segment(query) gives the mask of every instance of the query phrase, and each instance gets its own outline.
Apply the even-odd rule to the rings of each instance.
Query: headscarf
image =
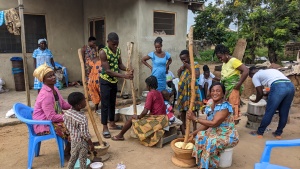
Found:
[[[34,70],[33,75],[35,77],[41,82],[43,82],[43,79],[46,74],[54,70],[45,63],[44,64],[39,66],[39,67]]]
[[[44,41],[47,45],[47,41],[44,37],[43,39],[39,39],[38,41],[38,45],[39,44]]]

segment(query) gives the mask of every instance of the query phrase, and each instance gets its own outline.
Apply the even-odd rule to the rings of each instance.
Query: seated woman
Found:
[[[130,119],[126,122],[123,128],[120,133],[112,138],[112,140],[117,141],[124,141],[124,134],[129,130],[132,125],[133,127],[134,133],[137,135],[141,143],[146,146],[153,146],[158,143],[161,137],[163,136],[164,132],[163,128],[168,126],[168,118],[166,115],[166,111],[163,97],[161,93],[156,90],[158,86],[157,78],[152,75],[145,80],[149,92],[147,95],[146,101],[144,109],[140,115],[135,115]],[[149,115],[146,114],[150,111]]]
[[[192,155],[196,158],[196,163],[198,166],[198,168],[218,168],[220,159],[220,155],[225,149],[233,147],[237,145],[239,141],[238,131],[235,129],[235,125],[233,115],[233,110],[231,105],[226,101],[224,101],[225,87],[221,83],[217,82],[211,85],[210,89],[211,97],[213,101],[212,105],[205,107],[205,114],[207,115],[207,119],[202,119],[195,117],[194,113],[189,110],[187,114],[187,118],[191,120],[201,124],[201,126],[194,132],[190,134],[191,138],[189,139],[195,139],[195,144]]]
[[[35,103],[33,115],[32,116],[33,120],[52,120],[53,124],[56,134],[64,139],[68,139],[70,141],[69,133],[66,128],[64,124],[63,117],[63,111],[61,110],[66,110],[72,107],[63,99],[58,90],[55,86],[56,80],[55,74],[52,68],[46,65],[48,64],[43,64],[34,70],[33,76],[37,78],[41,82],[43,82],[43,85],[38,95]],[[50,130],[49,131],[49,126],[45,125],[33,125],[34,132],[38,135],[44,135],[49,134]],[[65,151],[65,156],[69,156],[71,147],[70,142],[68,142]]]

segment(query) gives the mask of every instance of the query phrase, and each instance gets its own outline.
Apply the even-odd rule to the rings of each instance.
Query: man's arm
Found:
[[[111,70],[110,71],[110,67],[107,59],[106,53],[104,51],[100,51],[100,57],[102,65],[102,69],[104,69],[106,73],[110,76],[115,77],[129,79],[133,79],[133,75],[131,74],[121,74],[117,72],[115,72]],[[124,66],[123,63],[122,65]]]
[[[261,86],[257,86],[259,87],[256,87],[256,99],[254,100],[250,100],[255,103],[256,103],[260,101],[263,97],[263,88],[265,87]]]

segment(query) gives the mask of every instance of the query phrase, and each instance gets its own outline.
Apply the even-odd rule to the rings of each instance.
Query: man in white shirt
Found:
[[[276,110],[279,110],[279,121],[278,126],[276,131],[271,134],[278,139],[282,139],[281,135],[283,131],[283,129],[286,125],[291,104],[293,100],[295,92],[295,88],[293,84],[286,76],[276,69],[272,69],[260,70],[255,67],[251,67],[249,70],[249,75],[252,79],[252,81],[256,89],[257,93],[256,99],[251,101],[255,103],[259,102],[263,96],[263,90],[264,86],[270,87],[270,91],[268,95],[266,110],[261,123],[257,131],[251,132],[251,134],[257,134],[257,138],[261,138],[265,130],[272,120],[273,115],[275,114]]]
[[[211,85],[213,80],[216,81],[220,81],[220,79],[214,76],[214,74],[210,72],[209,67],[206,65],[203,66],[203,71],[204,73],[200,75],[200,76],[198,80],[198,84],[200,87],[201,92],[204,98],[202,99],[209,99],[209,89]]]

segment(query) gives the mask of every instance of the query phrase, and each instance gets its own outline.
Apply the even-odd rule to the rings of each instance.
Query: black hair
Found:
[[[79,92],[71,92],[73,93],[69,94],[68,98],[68,102],[71,106],[75,107],[77,105],[83,100],[85,99],[85,95],[84,97],[83,93]]]
[[[152,75],[148,77],[145,81],[146,84],[152,89],[157,89],[158,88],[158,84],[157,79],[155,76]]]
[[[96,38],[92,36],[90,38],[89,36],[88,42],[95,41],[96,41]]]
[[[249,69],[249,72],[251,72],[257,69],[257,67],[253,66],[252,65]]]
[[[229,48],[221,44],[219,44],[215,47],[214,54],[214,55],[217,54],[230,54]]]
[[[226,91],[226,90],[224,85],[222,83],[218,82],[213,82],[209,89],[210,93],[211,93],[212,88],[215,86],[216,86],[220,85],[222,89],[224,95]]]
[[[113,32],[112,32],[108,34],[108,40],[111,41],[119,41],[119,37],[117,33]]]
[[[163,39],[161,37],[157,37],[154,42],[154,44],[158,43],[162,45]]]
[[[189,51],[187,50],[182,50],[180,54],[180,57],[182,55],[186,55],[184,54],[189,55]]]
[[[209,67],[206,65],[203,66],[203,71],[205,72],[206,71],[210,71]]]

